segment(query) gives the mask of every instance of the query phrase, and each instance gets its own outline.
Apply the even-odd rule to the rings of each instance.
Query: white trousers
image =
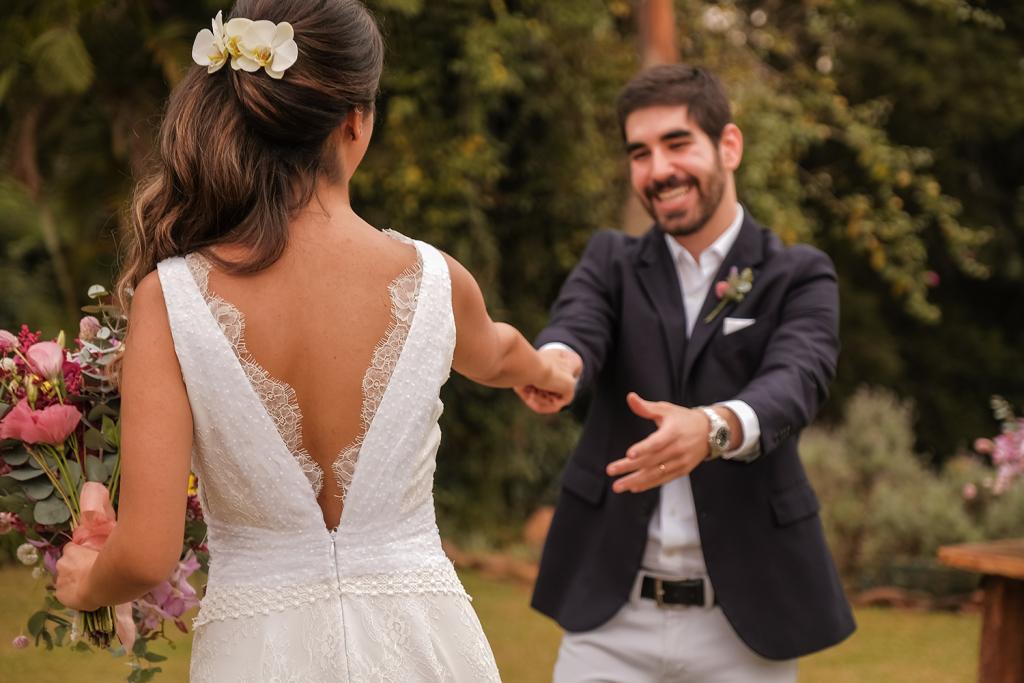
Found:
[[[774,661],[760,657],[743,643],[729,624],[720,607],[659,608],[655,600],[639,598],[635,589],[633,596],[611,620],[592,631],[564,634],[554,672],[554,683],[795,683],[797,679],[797,660]]]

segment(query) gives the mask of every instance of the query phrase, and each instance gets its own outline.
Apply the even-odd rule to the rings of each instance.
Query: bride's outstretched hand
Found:
[[[532,385],[517,386],[513,389],[531,409],[540,414],[556,413],[572,401],[576,386],[576,379],[582,371],[582,361],[576,353],[562,349],[546,349],[538,353],[544,362],[549,365],[550,369],[546,380]]]

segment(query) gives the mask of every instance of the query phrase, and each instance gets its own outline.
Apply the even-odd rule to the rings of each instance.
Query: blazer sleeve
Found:
[[[828,396],[828,385],[835,376],[839,345],[839,301],[837,280],[832,262],[822,251],[806,246],[797,246],[790,249],[791,254],[804,262],[796,267],[799,274],[791,282],[782,304],[777,325],[768,341],[762,363],[755,377],[735,398],[745,402],[755,411],[761,428],[761,452],[767,454],[808,425]]]
[[[552,308],[547,327],[538,335],[535,344],[538,348],[548,343],[559,342],[569,346],[581,356],[584,368],[579,382],[577,395],[590,386],[601,371],[612,346],[618,318],[619,278],[616,274],[617,269],[613,263],[620,235],[613,231],[601,231],[594,235],[577,265],[566,280]]]

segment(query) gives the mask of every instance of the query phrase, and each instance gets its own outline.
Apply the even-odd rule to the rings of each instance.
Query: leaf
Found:
[[[23,450],[4,453],[0,457],[10,466],[14,467],[22,465],[29,461],[30,457],[31,457],[27,450]]]
[[[84,481],[84,479],[81,465],[77,462],[73,460],[68,460],[66,464],[66,469],[70,478],[70,482],[68,483],[61,481],[62,488],[66,490],[69,483],[74,486],[76,491],[80,490]]]
[[[60,626],[70,627],[72,625],[70,621],[58,615],[52,613],[48,613],[47,618]]]
[[[111,657],[116,658],[126,656],[127,652],[124,646],[122,645],[115,649],[111,649],[110,652]]]
[[[0,497],[0,511],[14,513],[20,515],[20,511],[25,507],[27,500],[22,494],[15,493]]]
[[[109,296],[109,292],[101,285],[95,284],[90,286],[87,292],[87,294],[90,298],[95,299],[100,298],[105,296]]]
[[[92,652],[92,648],[83,640],[78,640],[72,648],[73,651],[84,652]]]
[[[87,306],[83,306],[80,310],[87,313],[92,314],[99,314],[101,311],[99,307],[94,305],[88,305]]]
[[[120,447],[120,438],[121,431],[120,424],[115,422],[109,417],[104,414],[102,433],[105,438],[116,448]]]
[[[64,639],[67,634],[68,630],[67,626],[60,625],[55,628],[54,632],[54,636],[56,640],[56,645],[62,648]]]
[[[22,442],[18,440],[14,439],[2,439],[0,442],[0,450],[4,450],[11,449],[17,446],[21,446]],[[6,406],[8,405],[0,402],[0,414],[2,414],[3,408],[2,406]]]
[[[115,454],[111,454],[105,456],[102,461],[109,474],[109,476],[113,476],[114,470],[117,464],[118,458],[119,460],[119,455]]]
[[[53,492],[54,488],[53,484],[47,479],[38,479],[25,484],[23,491],[30,499],[37,501],[41,501],[45,499]]]
[[[49,632],[44,629],[40,634],[46,643],[46,650],[48,651],[52,650],[54,646],[52,638]]]
[[[34,637],[38,637],[43,630],[47,616],[47,611],[39,611],[32,615],[28,620],[27,627],[30,634]]]
[[[61,497],[57,496],[50,497],[35,504],[34,515],[36,523],[47,525],[55,525],[68,521],[71,517],[71,512]]]
[[[146,661],[155,663],[167,660],[167,657],[151,652],[147,652],[144,657]]]
[[[89,420],[92,421],[98,420],[105,415],[112,417],[118,417],[118,412],[106,404],[96,404],[88,415]]]
[[[11,65],[0,74],[0,104],[2,104],[17,74],[18,64],[15,63]],[[0,414],[2,414],[3,410],[0,410]]]
[[[0,478],[0,495],[7,495],[21,492],[23,487],[22,483],[6,475]]]
[[[28,48],[28,56],[35,63],[37,80],[46,92],[56,95],[68,93],[79,94],[86,92],[94,81],[94,66],[82,39],[74,26],[63,25],[54,27],[36,38]]]
[[[45,474],[42,469],[36,469],[29,468],[25,469],[13,470],[6,475],[4,475],[19,481],[26,481],[41,476]]]
[[[94,482],[105,483],[110,475],[102,461],[92,454],[86,456],[85,463],[85,470],[88,480]]]
[[[61,611],[66,609],[62,603],[55,597],[56,596],[52,594],[47,596],[45,601],[48,608],[52,610]]]
[[[100,431],[94,428],[90,428],[85,432],[84,443],[86,448],[90,450],[103,450],[108,451],[113,449]]]
[[[143,638],[137,638],[132,648],[132,653],[139,657],[143,657],[146,653],[146,648],[147,640]]]
[[[147,683],[153,679],[157,673],[161,672],[161,668],[157,667],[151,667],[140,671],[141,672],[138,679],[139,683]]]
[[[34,510],[36,503],[32,502],[27,502],[17,513],[22,522],[28,525],[32,525],[36,523],[34,512]]]

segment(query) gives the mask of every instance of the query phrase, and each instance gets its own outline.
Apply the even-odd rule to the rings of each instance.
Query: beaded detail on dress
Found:
[[[289,450],[298,462],[317,497],[323,491],[324,471],[302,446],[302,416],[295,391],[289,384],[274,378],[248,353],[244,338],[245,322],[243,313],[233,305],[209,290],[210,262],[200,254],[194,253],[184,257],[203,297],[245,371],[246,375],[277,428]],[[334,462],[331,469],[344,502],[352,481],[360,449],[387,387],[408,336],[415,313],[418,293],[422,277],[422,259],[417,250],[416,263],[389,284],[391,307],[391,320],[386,333],[376,347],[362,382],[363,397],[360,432],[355,441],[343,449]],[[397,241],[413,245],[413,241],[394,231],[383,231]]]

